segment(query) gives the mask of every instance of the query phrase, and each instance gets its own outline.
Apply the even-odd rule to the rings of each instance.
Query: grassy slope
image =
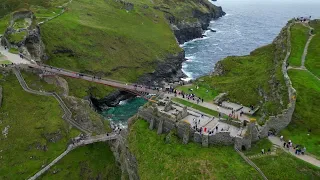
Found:
[[[14,75],[10,75],[0,82],[0,84],[3,88],[3,102],[0,111],[0,117],[1,121],[0,128],[2,131],[6,126],[10,126],[9,131],[8,138],[4,139],[1,134],[0,144],[1,154],[2,158],[0,162],[1,169],[0,174],[0,179],[24,179],[29,177],[40,169],[42,165],[48,163],[65,150],[68,140],[72,137],[76,136],[79,132],[76,130],[70,130],[61,117],[63,113],[59,106],[58,102],[53,98],[33,95],[23,91]],[[60,133],[62,138],[55,143],[50,142],[51,133]],[[47,151],[39,150],[36,149],[38,145],[47,146]]]
[[[311,21],[310,25],[314,28],[314,33],[317,35],[315,35],[310,43],[308,50],[308,53],[306,59],[305,65],[307,68],[309,70],[314,74],[319,77],[320,77],[320,20],[314,20],[316,21]]]
[[[218,92],[214,89],[209,86],[209,85],[203,83],[199,83],[196,85],[191,85],[181,86],[177,87],[177,89],[183,91],[184,93],[191,94],[191,93],[196,95],[196,96],[204,99],[204,101],[208,102],[212,102],[214,98],[218,95]],[[199,87],[197,90],[196,86],[200,86]],[[191,88],[192,90],[192,91],[190,90]],[[208,93],[207,91],[208,89]]]
[[[97,143],[89,145],[83,147],[79,147],[71,152],[60,161],[39,179],[47,180],[66,179],[70,179],[74,180],[81,179],[109,179],[111,180],[116,179],[120,179],[121,175],[121,171],[117,165],[114,157],[109,147],[106,143]]]
[[[309,152],[320,157],[320,124],[319,126],[320,118],[319,120],[320,109],[319,111],[320,102],[317,100],[320,99],[320,82],[307,71],[289,70],[289,75],[293,84],[293,86],[297,91],[297,102],[295,111],[293,117],[293,119],[288,128],[283,131],[284,137],[293,141],[293,143],[297,143],[306,146],[308,152]],[[308,129],[313,130],[308,136]]]
[[[181,51],[177,44],[173,35],[167,23],[164,19],[162,13],[151,8],[144,9],[141,5],[141,3],[152,5],[147,0],[136,3],[133,11],[128,12],[124,9],[121,9],[122,5],[114,1],[107,1],[99,0],[95,1],[89,0],[79,0],[71,3],[68,11],[60,17],[41,26],[43,38],[50,59],[47,63],[51,65],[89,73],[98,72],[102,75],[125,81],[134,81],[144,73],[153,71],[155,67],[155,59],[163,58],[170,53],[174,53]],[[53,54],[53,51],[60,48],[65,48],[73,51],[72,56],[70,53],[62,54]]]
[[[291,43],[292,45],[291,50],[291,54],[289,60],[290,67],[291,66],[301,66],[301,59],[304,49],[304,48],[309,37],[309,28],[306,27],[299,23],[294,25],[291,28]]]
[[[47,9],[53,8],[57,6],[59,6],[69,1],[67,0],[3,0],[1,1],[0,14],[0,18],[14,11],[21,9],[28,9],[33,7],[34,6],[35,6]]]
[[[278,148],[276,156],[268,156],[251,159],[264,173],[268,179],[286,179],[290,180],[299,179],[320,179],[320,169],[302,161],[299,159],[294,157],[279,149]],[[252,148],[248,151],[244,153],[249,156],[259,154],[261,153],[261,149],[265,149],[265,151],[272,147],[272,143],[267,139],[263,139],[252,145]]]
[[[249,56],[235,57],[229,57],[220,62],[225,70],[224,76],[208,76],[200,78],[211,87],[215,89],[219,92],[228,92],[229,101],[241,103],[247,106],[252,105],[261,105],[259,101],[264,101],[263,97],[259,93],[259,89],[261,90],[270,98],[263,104],[265,113],[270,114],[275,114],[285,107],[286,107],[288,99],[287,96],[287,88],[286,88],[281,70],[281,62],[273,63],[276,52],[277,53],[275,45],[272,44],[255,50]],[[271,75],[275,77],[277,83],[276,87],[269,83]],[[275,99],[275,89],[279,90],[279,97]],[[277,57],[281,60],[283,55],[277,54]],[[279,98],[281,98],[283,102],[281,106]]]
[[[67,80],[69,89],[69,94],[70,96],[74,96],[79,98],[83,98],[90,95],[97,98],[102,98],[106,96],[108,94],[115,90],[114,88],[100,84],[95,83],[86,81],[84,80],[71,78],[67,77],[62,77]]]
[[[259,176],[255,170],[251,167],[230,147],[216,147],[204,148],[197,144],[191,143],[184,145],[173,135],[172,135],[170,144],[165,144],[164,140],[165,135],[160,136],[154,131],[149,131],[147,121],[139,120],[130,128],[129,143],[129,147],[137,159],[138,163],[138,171],[141,179],[232,179],[236,178],[243,179],[258,179]]]

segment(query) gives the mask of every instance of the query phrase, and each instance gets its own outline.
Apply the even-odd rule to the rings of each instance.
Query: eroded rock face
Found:
[[[127,138],[128,134],[127,130],[122,130],[120,136],[115,141],[109,142],[109,144],[114,155],[116,160],[120,165],[122,173],[122,179],[139,180],[140,178],[138,174],[138,163],[135,157],[130,151],[128,146],[129,146]]]
[[[47,57],[45,53],[45,46],[41,38],[41,35],[39,26],[37,26],[33,29],[31,29],[28,31],[28,35],[25,41],[25,46],[27,49],[32,59],[36,61],[46,60],[47,58]]]
[[[170,16],[167,16],[171,24],[173,24],[172,28],[177,39],[180,44],[182,44],[193,39],[203,37],[203,32],[208,29],[211,20],[216,19],[225,15],[225,13],[222,9],[221,7],[216,6],[206,1],[199,2],[206,6],[209,11],[210,12],[202,12],[196,9],[192,11],[192,17],[196,19],[196,21],[195,22],[183,21],[176,21],[174,17]]]
[[[156,70],[152,73],[145,74],[145,75],[140,78],[139,77],[138,83],[144,84],[150,86],[161,86],[162,81],[171,82],[180,81],[180,78],[182,78],[186,76],[181,70],[182,66],[182,62],[185,61],[185,55],[184,51],[181,52],[174,55],[170,55],[164,60],[166,61],[159,62],[156,66]]]

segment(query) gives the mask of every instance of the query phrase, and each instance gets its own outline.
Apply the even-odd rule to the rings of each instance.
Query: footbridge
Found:
[[[26,65],[30,68],[38,69],[44,71],[43,76],[61,75],[77,79],[80,79],[92,82],[99,84],[101,84],[119,89],[144,98],[150,101],[154,101],[150,98],[152,97],[147,97],[147,95],[157,95],[161,93],[161,92],[158,88],[145,86],[129,83],[127,83],[110,79],[102,78],[78,72],[76,72],[60,68],[44,65],[40,65],[31,63],[33,64],[31,64]]]

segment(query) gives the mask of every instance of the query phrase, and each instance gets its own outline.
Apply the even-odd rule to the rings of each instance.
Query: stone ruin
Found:
[[[247,126],[243,126],[244,123],[238,123],[239,127],[233,126],[232,123],[237,124],[234,122],[223,120],[219,120],[214,117],[205,117],[202,121],[206,120],[209,122],[204,122],[204,128],[211,123],[213,128],[218,125],[226,128],[220,130],[213,134],[205,133],[201,133],[195,130],[192,126],[192,119],[196,118],[199,113],[188,109],[186,106],[182,107],[172,102],[171,100],[167,101],[160,100],[157,104],[154,104],[150,106],[140,108],[137,116],[145,120],[149,123],[149,129],[151,130],[156,129],[158,134],[168,133],[173,130],[177,132],[178,137],[181,138],[183,143],[186,144],[191,141],[202,144],[202,146],[207,147],[210,145],[233,145],[240,149],[247,149],[251,148],[251,143],[258,140],[259,133],[255,122],[249,122]],[[197,118],[201,118],[200,116]]]

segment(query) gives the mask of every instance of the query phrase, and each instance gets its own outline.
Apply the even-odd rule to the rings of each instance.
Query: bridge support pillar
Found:
[[[208,135],[204,135],[203,133],[202,138],[202,146],[204,147],[208,147],[209,145],[209,136]]]
[[[163,130],[163,123],[164,123],[162,119],[161,119],[158,126],[157,134],[162,134]]]
[[[150,121],[149,128],[151,130],[155,129],[154,128],[155,119],[153,117]]]

